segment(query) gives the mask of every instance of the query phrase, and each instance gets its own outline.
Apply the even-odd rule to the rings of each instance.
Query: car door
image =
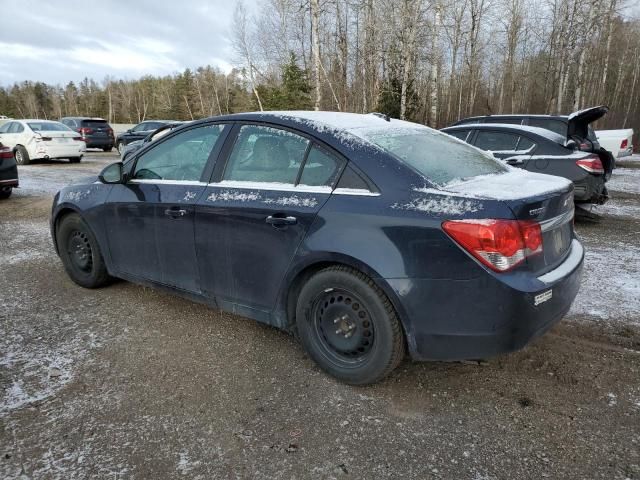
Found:
[[[196,208],[196,246],[199,258],[203,292],[214,297],[221,307],[262,320],[267,321],[287,269],[296,251],[321,207],[330,196],[334,183],[344,163],[336,154],[316,144],[310,139],[287,130],[265,125],[244,124],[235,126],[226,156],[226,164],[217,170],[212,183],[208,185]]]
[[[0,141],[3,145],[11,148],[15,148],[15,135],[11,131],[13,127],[17,122],[8,122],[0,127]]]
[[[115,185],[110,193],[105,206],[104,224],[107,234],[111,261],[119,273],[157,282],[191,292],[199,292],[199,278],[194,240],[194,205],[205,188],[205,179],[209,178],[217,155],[217,148],[225,133],[225,124],[208,124],[198,126],[165,138],[133,161],[127,183]]]

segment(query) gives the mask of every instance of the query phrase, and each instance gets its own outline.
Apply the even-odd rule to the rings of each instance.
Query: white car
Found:
[[[86,149],[86,144],[77,133],[60,122],[34,119],[26,119],[24,120],[13,120],[0,126],[0,142],[13,150],[16,162],[20,165],[27,165],[31,160],[40,159],[54,159],[67,158],[72,163],[79,163]]]
[[[633,154],[633,129],[618,129],[616,130],[597,130],[595,133],[600,146],[611,152],[614,156],[619,158]]]

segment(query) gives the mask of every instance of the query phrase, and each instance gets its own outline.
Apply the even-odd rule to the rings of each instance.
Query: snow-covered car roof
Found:
[[[566,138],[559,134],[550,130],[544,128],[522,125],[504,123],[506,124],[496,123],[481,123],[477,124],[465,124],[448,127],[442,131],[455,130],[462,130],[472,128],[485,130],[495,128],[506,128],[514,130],[519,130],[541,136],[557,143],[564,145],[566,141]]]

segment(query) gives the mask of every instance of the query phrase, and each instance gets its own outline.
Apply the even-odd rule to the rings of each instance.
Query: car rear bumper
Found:
[[[14,158],[0,160],[0,188],[5,187],[16,187],[19,185],[17,165]]]
[[[596,175],[588,174],[581,179],[574,181],[574,199],[576,203],[585,203],[604,204],[608,199],[608,194],[605,185],[605,180],[604,175]]]
[[[110,137],[99,137],[95,138],[89,137],[85,137],[86,148],[113,148],[115,144],[115,140]]]
[[[584,254],[582,247],[578,241],[574,240],[570,254],[560,266],[545,275],[525,281],[519,289],[516,285],[523,279],[516,274],[509,283],[500,281],[497,277],[489,275],[462,281],[424,279],[420,280],[392,279],[387,281],[399,299],[405,314],[403,319],[411,355],[415,360],[441,360],[450,361],[468,359],[480,359],[517,350],[548,330],[566,314],[579,290]]]
[[[52,142],[41,142],[35,146],[35,153],[32,158],[36,159],[43,158],[65,158],[78,157],[83,155],[86,149],[84,142],[74,141],[66,143],[56,144]]]

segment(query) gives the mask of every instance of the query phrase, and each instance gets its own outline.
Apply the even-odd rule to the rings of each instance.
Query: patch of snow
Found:
[[[636,194],[640,194],[640,169],[626,168],[617,168],[613,170],[612,176],[607,183],[607,188],[610,190]]]
[[[186,475],[190,473],[193,469],[200,465],[201,461],[192,461],[189,456],[187,452],[182,451],[179,455],[179,460],[176,469],[181,475]]]
[[[636,219],[640,218],[640,203],[636,200],[617,198],[615,196],[603,205],[594,205],[591,210],[592,212],[596,214],[620,217],[628,217]]]
[[[585,248],[585,259],[582,283],[578,294],[568,315],[589,315],[612,321],[640,323],[638,315],[640,311],[640,252],[640,246],[620,243],[611,242],[603,246],[599,245],[593,245]]]
[[[223,190],[221,191],[212,193],[207,197],[207,201],[215,202],[216,201],[237,201],[241,202],[256,201],[261,199],[261,195],[259,192],[251,191],[248,192],[232,190]]]
[[[483,175],[467,179],[454,180],[442,186],[443,190],[460,194],[465,197],[504,200],[512,200],[537,196],[568,189],[571,184],[569,180],[561,177],[529,172],[511,167],[507,173]]]
[[[90,188],[86,190],[73,190],[67,191],[64,195],[64,200],[70,201],[74,201],[76,202],[84,199],[89,197],[92,192]]]
[[[187,191],[184,196],[183,199],[183,201],[191,201],[195,199],[197,195],[195,192]]]
[[[390,208],[405,210],[409,210],[442,215],[458,215],[476,212],[483,209],[482,203],[473,200],[456,198],[447,196],[443,198],[430,198],[424,197],[413,200],[406,204],[394,204]]]
[[[276,199],[269,198],[265,199],[263,203],[268,204],[272,204],[284,206],[291,206],[313,208],[317,206],[318,202],[315,198],[311,198],[301,197],[297,195],[291,195],[293,196],[285,197],[283,196]]]

